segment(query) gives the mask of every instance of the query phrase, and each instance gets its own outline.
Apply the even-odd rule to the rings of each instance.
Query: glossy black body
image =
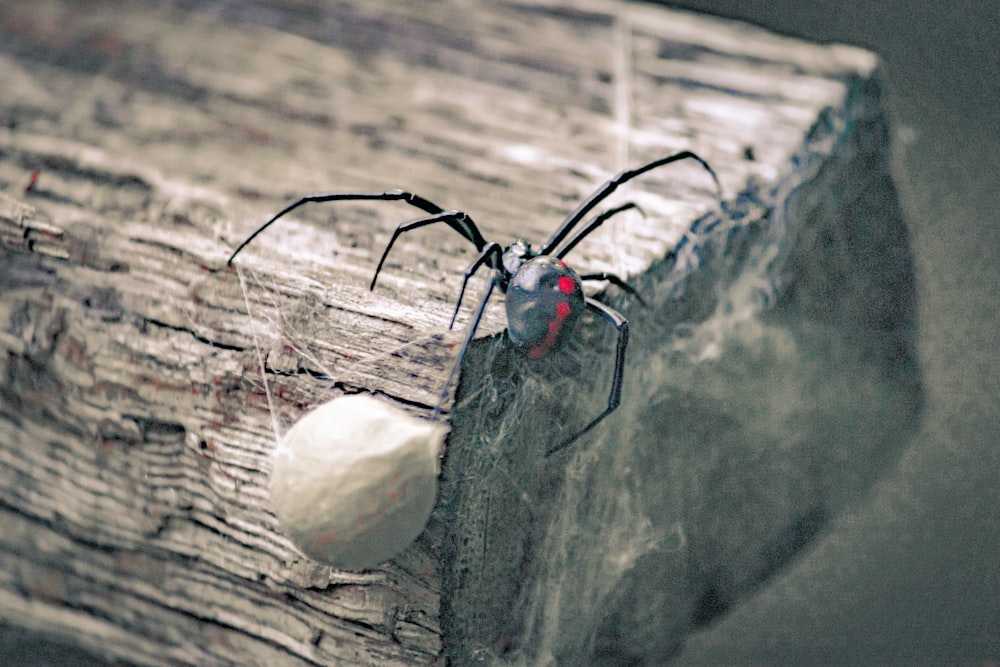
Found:
[[[528,355],[532,358],[540,358],[559,347],[582,315],[586,307],[580,276],[561,260],[550,255],[542,255],[524,262],[512,277],[507,290],[505,302],[509,335],[512,341],[526,349]]]

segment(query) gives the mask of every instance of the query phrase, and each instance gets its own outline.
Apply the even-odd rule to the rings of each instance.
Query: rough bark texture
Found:
[[[911,350],[913,297],[907,240],[886,166],[887,137],[871,55],[847,47],[803,44],[739,25],[649,7],[611,3],[287,5],[199,3],[198,9],[112,2],[86,7],[52,1],[3,9],[0,19],[0,620],[137,664],[425,664],[443,661],[655,662],[673,653],[691,629],[712,619],[800,550],[840,505],[866,486],[904,442],[920,389]],[[395,225],[421,212],[396,203],[307,206],[260,237],[228,271],[224,259],[242,238],[287,202],[309,192],[407,189],[472,215],[490,240],[545,239],[578,201],[615,172],[684,148],[697,151],[717,170],[728,202],[721,211],[706,172],[686,164],[654,172],[613,201],[636,201],[644,213],[620,215],[572,252],[575,268],[627,275],[649,305],[611,298],[633,323],[626,394],[620,411],[566,454],[545,459],[546,447],[602,410],[610,377],[612,337],[595,321],[545,365],[530,364],[506,342],[498,297],[460,374],[438,507],[425,534],[396,560],[364,572],[334,571],[300,555],[282,534],[266,486],[275,437],[311,406],[345,392],[372,391],[428,417],[438,400],[462,327],[445,329],[472,247],[447,228],[403,235],[372,293],[371,273]]]

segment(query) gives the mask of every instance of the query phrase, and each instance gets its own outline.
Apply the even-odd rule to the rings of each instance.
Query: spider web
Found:
[[[285,308],[276,298],[266,296],[278,292],[277,279],[235,263],[240,285],[248,315],[247,324],[252,338],[256,363],[256,376],[252,383],[266,396],[275,442],[279,442],[289,429],[304,413],[302,409],[282,404],[275,397],[271,387],[279,376],[283,382],[293,383],[296,392],[302,395],[300,402],[306,402],[311,408],[344,393],[366,390],[363,371],[376,374],[382,365],[406,355],[407,350],[437,343],[444,349],[461,341],[466,332],[461,315],[453,331],[444,326],[439,332],[417,337],[357,360],[343,361],[328,349],[320,349],[315,342],[320,336],[317,326],[302,314],[312,306],[303,303]],[[443,396],[436,408],[434,418],[447,419],[448,413],[441,405],[447,397]],[[320,326],[333,332],[350,324],[327,321]],[[406,402],[406,396],[400,406],[421,416],[427,415]],[[286,359],[275,359],[283,353]],[[453,394],[454,386],[447,389]]]

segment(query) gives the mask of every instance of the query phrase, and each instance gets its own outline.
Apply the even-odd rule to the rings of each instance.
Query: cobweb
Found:
[[[325,336],[335,338],[339,328],[352,326],[350,322],[340,322],[328,319],[319,324],[305,314],[317,306],[310,301],[286,307],[273,295],[279,293],[278,278],[236,263],[236,270],[248,315],[247,323],[253,343],[257,372],[252,382],[266,397],[275,441],[279,442],[292,425],[309,409],[341,394],[368,390],[363,379],[413,349],[436,346],[445,352],[460,343],[465,334],[465,318],[461,316],[454,330],[443,325],[440,331],[406,340],[391,348],[381,349],[362,358],[342,358],[317,342]],[[278,380],[285,384],[293,384],[297,397],[297,407],[276,399],[273,388]],[[454,388],[441,386],[441,398],[433,408],[432,418],[436,420],[449,418],[446,400]],[[399,405],[425,418],[427,410],[407,402],[405,395]]]
[[[503,340],[484,341],[474,350],[467,373],[475,382],[460,387],[455,434],[466,450],[449,453],[443,504],[455,548],[446,567],[445,627],[467,643],[454,656],[458,664],[531,665],[592,663],[600,652],[602,628],[635,573],[650,559],[669,563],[686,557],[688,544],[686,520],[678,490],[668,491],[660,499],[640,472],[650,434],[627,443],[620,439],[647,419],[648,402],[676,391],[680,379],[674,371],[685,363],[712,365],[730,347],[734,329],[742,329],[738,337],[765,339],[772,335],[755,329],[754,318],[776,293],[771,264],[779,251],[773,244],[756,258],[756,264],[719,291],[710,287],[702,297],[711,311],[679,336],[626,298],[602,297],[624,313],[632,325],[624,399],[618,410],[565,455],[545,460],[547,446],[573,430],[581,416],[598,413],[606,401],[613,363],[614,336],[600,320],[585,319],[568,349],[546,361],[546,367],[531,366],[511,351]],[[700,244],[692,242],[661,270],[673,275],[694,273],[700,266]],[[648,294],[655,286],[637,287],[661,305],[666,297]],[[647,641],[638,650],[656,652]],[[664,628],[667,643],[677,635]],[[651,610],[651,615],[670,616],[662,610]]]

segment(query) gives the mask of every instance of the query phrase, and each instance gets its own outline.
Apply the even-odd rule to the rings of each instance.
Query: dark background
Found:
[[[893,167],[912,240],[916,264],[920,330],[919,349],[928,396],[922,428],[898,464],[861,503],[839,516],[800,560],[687,644],[679,662],[686,664],[921,664],[1000,665],[1000,386],[998,292],[1000,285],[1000,239],[998,181],[1000,166],[1000,3],[984,0],[976,2],[825,0],[819,2],[687,0],[665,4],[746,20],[779,32],[822,42],[843,42],[868,48],[881,55],[888,113],[894,126]]]

